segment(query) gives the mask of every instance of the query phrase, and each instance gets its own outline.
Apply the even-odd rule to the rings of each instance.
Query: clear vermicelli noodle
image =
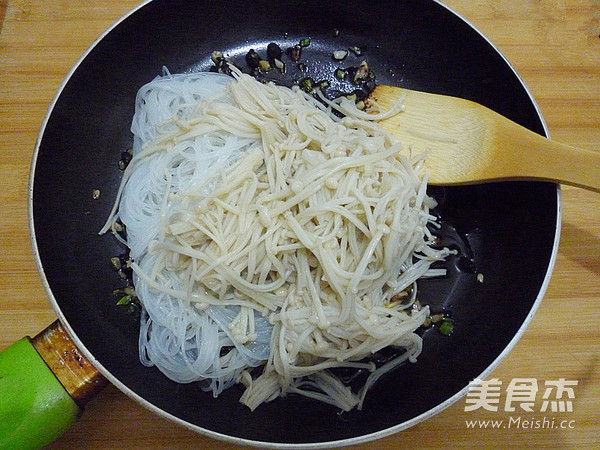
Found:
[[[414,361],[421,351],[422,339],[415,331],[423,324],[430,311],[414,304],[417,279],[433,274],[431,264],[445,258],[451,251],[432,247],[435,241],[428,227],[436,222],[430,211],[436,202],[426,194],[427,180],[422,168],[422,156],[414,156],[373,121],[386,116],[362,112],[348,99],[320,102],[298,89],[261,83],[234,70],[234,78],[214,73],[164,74],[139,90],[133,122],[134,156],[126,170],[113,213],[103,232],[119,220],[125,225],[136,293],[142,306],[139,359],[147,366],[155,365],[172,380],[183,383],[198,381],[215,396],[236,382],[246,387],[240,401],[252,409],[269,400],[294,393],[328,402],[346,411],[361,406],[366,392],[379,377],[406,360]],[[337,368],[358,368],[370,373],[360,388],[351,391],[336,373]],[[378,368],[371,356],[389,346],[405,350]]]

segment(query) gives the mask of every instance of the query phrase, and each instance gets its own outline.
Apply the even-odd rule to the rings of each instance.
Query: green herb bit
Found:
[[[454,330],[454,320],[448,317],[444,317],[442,320],[441,324],[439,326],[439,331],[442,335],[449,336]]]
[[[324,90],[330,87],[330,82],[327,80],[321,80],[318,85],[321,90]]]
[[[309,77],[302,80],[300,84],[301,89],[308,93],[312,92],[314,88],[314,84],[313,80]]]
[[[307,38],[304,38],[299,41],[299,45],[302,47],[307,47],[309,46],[311,42],[311,38],[309,37],[305,37]]]
[[[344,69],[338,68],[337,70],[336,68],[335,74],[336,78],[341,79],[341,80],[345,79],[347,75],[347,71]]]
[[[122,306],[131,304],[133,299],[132,299],[131,295],[124,295],[118,300],[117,305]]]

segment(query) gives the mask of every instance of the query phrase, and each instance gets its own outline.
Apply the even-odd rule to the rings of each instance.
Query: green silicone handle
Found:
[[[33,346],[29,338],[23,338],[4,350],[0,354],[0,449],[36,449],[48,444],[64,433],[75,421],[80,413],[80,409],[49,368]]]

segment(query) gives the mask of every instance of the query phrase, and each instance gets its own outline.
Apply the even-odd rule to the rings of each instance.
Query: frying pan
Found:
[[[251,4],[238,0],[215,2],[175,0],[155,0],[142,5],[107,32],[78,62],[55,98],[41,132],[32,168],[30,217],[34,249],[44,283],[58,316],[83,355],[113,384],[155,412],[202,433],[235,442],[267,446],[343,446],[378,438],[414,425],[460,399],[472,378],[485,378],[514,345],[530,321],[547,286],[556,252],[560,225],[560,191],[554,184],[525,182],[432,189],[443,225],[440,233],[444,243],[460,251],[447,262],[448,276],[420,283],[420,302],[452,315],[456,330],[448,337],[431,330],[424,333],[424,349],[417,363],[404,365],[379,381],[369,394],[362,410],[341,414],[335,408],[296,396],[275,400],[251,412],[238,402],[242,389],[232,388],[215,399],[195,385],[172,383],[157,370],[140,365],[138,357],[138,320],[127,308],[117,306],[113,291],[124,286],[109,261],[124,250],[111,236],[97,236],[108,215],[122,174],[118,168],[120,154],[131,146],[130,124],[136,90],[167,67],[172,73],[211,69],[211,51],[219,50],[239,61],[251,47],[262,51],[270,41],[287,47],[308,36],[312,39],[303,56],[310,76],[325,76],[332,68],[331,51],[351,46],[360,46],[379,83],[470,98],[543,135],[544,121],[523,82],[499,52],[469,24],[436,1],[415,0],[359,2],[354,0],[281,2],[258,0]],[[294,82],[292,69],[286,82]]]

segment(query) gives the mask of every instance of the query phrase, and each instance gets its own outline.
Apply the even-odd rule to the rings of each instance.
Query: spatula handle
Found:
[[[562,183],[600,192],[600,152],[592,151],[573,147],[549,141],[548,145],[543,149],[541,149],[539,158],[537,162],[543,161],[544,167],[540,168],[540,176],[546,175],[553,179]]]
[[[546,180],[588,189],[593,191],[600,192],[600,152],[575,147],[543,137],[507,120],[501,122],[497,119],[496,124],[501,126],[498,135],[499,144],[495,156],[498,164],[503,164],[507,166],[498,170],[507,174],[513,173],[517,176]],[[510,152],[502,152],[503,147],[515,149]]]

